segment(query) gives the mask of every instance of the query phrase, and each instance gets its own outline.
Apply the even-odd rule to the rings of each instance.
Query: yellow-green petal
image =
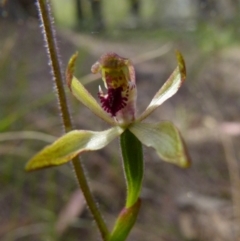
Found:
[[[184,60],[180,52],[177,52],[178,67],[177,67],[168,79],[160,89],[155,95],[152,100],[148,107],[146,109],[137,120],[141,121],[147,117],[158,107],[164,102],[175,94],[181,86],[185,80],[186,76],[186,70]]]
[[[102,108],[98,103],[96,100],[81,83],[75,76],[73,76],[74,69],[77,56],[77,53],[73,55],[69,61],[68,66],[66,72],[67,83],[70,90],[75,97],[80,101],[95,114],[102,119],[112,125],[116,124],[113,118],[110,117]]]
[[[145,145],[149,147],[153,147],[156,151],[160,158],[166,161],[177,165],[184,168],[189,167],[191,162],[184,141],[181,136],[177,128],[170,122],[165,121],[157,124],[143,123],[135,123],[129,127],[129,130]]]
[[[52,144],[46,147],[38,153],[27,163],[26,168],[27,171],[31,171],[47,167],[61,165],[66,163],[70,161],[74,157],[82,152],[87,151],[91,151],[98,150],[106,146],[110,142],[121,134],[124,130],[117,126],[110,129],[104,131],[98,132],[83,130],[76,130],[69,132],[57,140]]]

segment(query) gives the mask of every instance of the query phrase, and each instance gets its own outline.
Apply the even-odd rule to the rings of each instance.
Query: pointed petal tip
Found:
[[[177,156],[180,158],[176,158],[176,161],[172,160],[163,160],[169,162],[181,168],[186,169],[191,167],[192,161],[190,156],[188,150],[186,143],[181,134],[179,130],[175,127],[177,132],[178,132],[179,138],[179,143],[182,147],[180,148],[182,149],[180,153]]]
[[[149,105],[146,109],[136,120],[141,121],[148,117],[152,112],[168,99],[177,93],[177,92],[182,85],[186,78],[186,69],[184,59],[182,55],[179,51],[176,51],[177,61],[178,61],[178,65],[170,76],[164,84],[155,95]]]
[[[185,154],[184,158],[183,156],[181,161],[180,159],[177,161],[175,162],[169,161],[181,168],[185,169],[190,168],[192,163],[189,155],[187,154],[189,153],[185,153]]]
[[[182,143],[184,151],[185,161],[184,160],[183,165],[180,166],[183,168],[190,168],[192,163],[191,157],[190,157],[187,146],[184,139],[183,138],[180,133],[179,131],[179,134],[181,138]]]
[[[24,170],[27,172],[29,172],[34,171],[39,169],[34,168],[32,165],[31,159],[25,166]]]
[[[76,53],[72,55],[68,63],[68,65],[66,71],[66,81],[69,88],[71,91],[71,83],[73,78],[73,74],[75,69],[75,64],[78,56],[78,52],[76,52]]]
[[[26,172],[30,172],[36,170],[38,170],[33,168],[32,168],[30,164],[29,166],[30,163],[27,163],[27,166],[26,164],[24,169]]]
[[[179,71],[181,75],[182,82],[184,82],[186,78],[186,67],[184,59],[180,51],[176,50],[176,56],[177,58]]]
[[[56,164],[52,165],[50,164],[46,166],[36,165],[34,164],[36,163],[32,163],[31,160],[26,164],[26,165],[24,169],[26,172],[32,172],[40,170],[49,168],[55,166],[57,166],[57,164],[55,165]],[[59,165],[61,165],[60,163]]]

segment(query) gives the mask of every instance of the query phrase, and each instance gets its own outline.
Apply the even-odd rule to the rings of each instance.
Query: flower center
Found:
[[[107,93],[108,94],[104,95],[99,92],[99,97],[102,107],[105,111],[109,113],[113,116],[116,116],[116,113],[122,109],[127,105],[127,102],[128,98],[122,96],[123,90],[122,86],[117,88],[109,88]]]
[[[135,75],[134,70],[129,60],[121,57],[114,53],[109,53],[102,56],[99,61],[94,64],[91,69],[94,74],[100,72],[106,89],[107,89],[107,93],[103,93],[103,92],[100,86],[98,96],[100,100],[102,108],[112,116],[117,118],[116,119],[121,122],[128,122],[133,120],[135,115],[136,86],[135,85]]]
[[[129,89],[127,84],[128,82],[126,78],[122,69],[118,70],[119,69],[114,70],[107,68],[106,68],[104,72],[105,81],[107,89],[107,94],[103,94],[101,90],[98,95],[103,109],[110,114],[115,117],[117,112],[124,108],[127,104],[128,99],[129,95]]]

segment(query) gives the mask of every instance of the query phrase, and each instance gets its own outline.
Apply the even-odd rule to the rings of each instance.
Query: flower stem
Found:
[[[61,67],[60,59],[59,57],[56,40],[51,13],[51,9],[50,5],[49,0],[38,0],[38,9],[41,23],[43,30],[43,35],[46,43],[47,53],[50,61],[50,65],[53,77],[54,83],[56,87],[57,96],[59,103],[60,110],[65,131],[66,132],[72,130],[72,124],[71,120],[65,92],[63,82],[64,84],[64,76]],[[72,160],[72,161],[77,180],[85,197],[88,206],[98,227],[101,234],[103,240],[106,241],[109,235],[109,232],[93,197],[91,193],[85,176],[83,167],[78,156]]]

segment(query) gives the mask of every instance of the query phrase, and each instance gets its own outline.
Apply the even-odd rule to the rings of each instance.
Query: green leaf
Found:
[[[184,60],[180,52],[177,52],[178,67],[177,67],[168,79],[160,89],[155,95],[152,100],[148,107],[146,109],[137,120],[137,121],[141,121],[147,117],[158,107],[164,102],[175,94],[181,86],[185,80],[186,76],[186,70]]]
[[[140,193],[142,185],[142,182],[144,170],[143,158],[142,145],[140,141],[128,130],[125,130],[121,136],[120,137],[122,154],[124,167],[124,171],[126,179],[127,187],[127,195],[126,206],[127,208],[132,206],[138,200]]]
[[[177,165],[185,168],[190,166],[190,158],[187,151],[186,146],[177,128],[170,122],[165,121],[157,124],[141,123],[135,123],[129,127],[129,130],[145,145],[149,147],[153,147],[157,152],[157,153],[163,160]]]
[[[68,86],[73,95],[95,114],[99,117],[101,118],[108,123],[112,125],[116,125],[115,120],[109,116],[102,108],[98,103],[96,100],[81,83],[77,78],[73,76],[73,75],[75,64],[77,57],[77,53],[73,55],[69,61],[68,66],[66,72],[66,77]]]
[[[97,132],[82,130],[76,130],[69,132],[60,138],[52,144],[46,147],[38,153],[27,163],[26,168],[27,171],[31,171],[47,167],[52,166],[60,165],[70,161],[74,157],[82,152],[87,151],[92,151],[100,149],[106,146],[110,142],[122,133],[124,131],[119,127],[115,127],[101,132]]]
[[[112,241],[125,241],[136,220],[140,209],[141,204],[141,200],[139,198],[134,205],[128,208],[124,208],[121,212],[115,224],[112,232],[109,239],[107,240]]]

